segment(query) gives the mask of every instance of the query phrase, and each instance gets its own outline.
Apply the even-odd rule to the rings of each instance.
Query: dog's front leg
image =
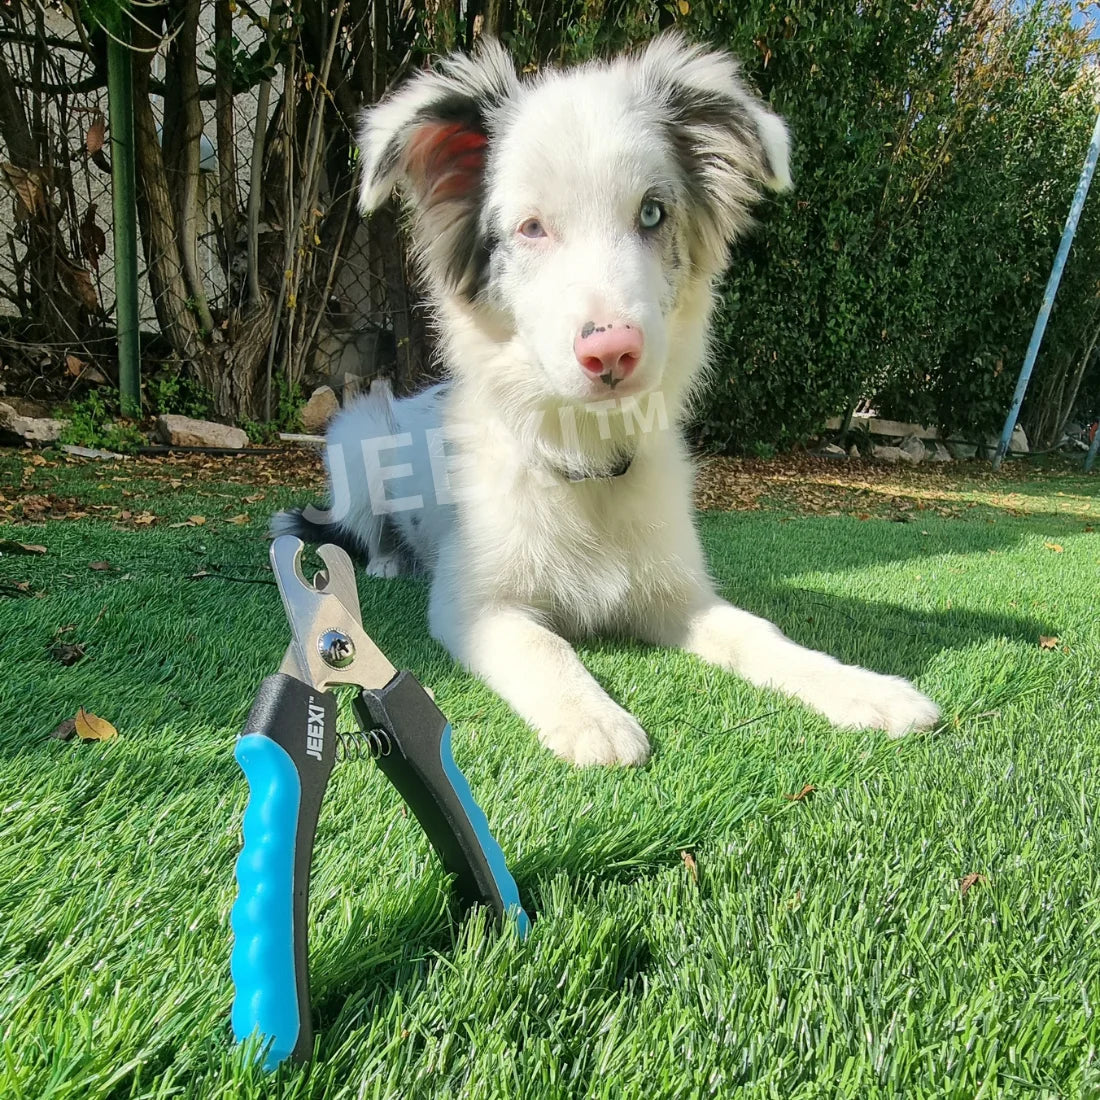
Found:
[[[518,608],[500,608],[482,612],[467,624],[445,611],[432,616],[432,632],[468,670],[482,678],[536,730],[542,743],[560,757],[577,765],[644,763],[649,755],[649,742],[643,729],[628,712],[613,701],[585,668],[569,643],[537,620],[531,612]]]
[[[846,665],[825,654],[797,645],[773,624],[712,596],[684,615],[682,620],[666,624],[661,641],[679,646],[713,664],[737,673],[755,685],[770,687],[799,698],[840,726],[850,728],[879,728],[896,737],[915,729],[931,727],[941,715],[936,704],[904,679]]]

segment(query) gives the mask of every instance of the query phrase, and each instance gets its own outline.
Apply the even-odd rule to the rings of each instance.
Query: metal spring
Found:
[[[336,734],[336,748],[335,753],[337,762],[348,760],[358,760],[368,757],[375,759],[388,756],[392,748],[390,736],[385,730],[376,728],[368,730],[360,730]]]

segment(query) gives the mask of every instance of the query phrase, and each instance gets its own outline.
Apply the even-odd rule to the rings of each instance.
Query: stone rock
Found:
[[[915,465],[924,460],[927,454],[927,450],[923,442],[915,435],[911,435],[904,440],[900,447],[900,449],[907,458],[908,461]]]
[[[108,378],[94,366],[88,366],[80,373],[79,378],[81,382],[87,383],[93,385],[104,385],[108,384]]]
[[[836,459],[847,459],[847,453],[843,448],[831,443],[826,443],[821,446],[817,452],[820,456]]]
[[[856,444],[852,444],[847,451],[849,458],[853,459],[857,459],[861,458],[861,453],[858,446]]]
[[[0,401],[0,430],[18,437],[25,442],[44,444],[56,443],[69,421],[55,418],[26,416],[19,414],[13,406]]]
[[[947,441],[947,447],[956,460],[966,460],[973,459],[977,453],[977,446],[969,443],[956,436],[951,436]]]
[[[1016,425],[1010,439],[1009,449],[1009,453],[1020,454],[1025,454],[1030,453],[1029,443],[1025,432],[1022,426]]]
[[[157,417],[155,430],[157,438],[166,444],[180,446],[196,446],[241,449],[248,445],[247,433],[241,429],[226,425],[196,419],[176,414],[165,414]]]
[[[303,407],[301,413],[301,419],[303,431],[308,434],[322,432],[330,419],[339,409],[339,403],[335,393],[330,386],[319,386],[312,394],[308,401]]]
[[[908,461],[908,458],[900,448],[892,446],[880,445],[877,444],[873,446],[872,454],[875,459],[893,464],[903,461]]]
[[[56,443],[64,429],[69,424],[68,420],[49,418],[36,418],[17,416],[12,423],[12,430],[28,442],[48,444]]]
[[[32,418],[49,418],[52,414],[52,408],[48,403],[14,395],[3,396],[3,403],[12,410],[14,414]]]
[[[952,455],[945,445],[941,441],[937,440],[933,442],[933,447],[928,456],[928,461],[940,463],[953,461]]]

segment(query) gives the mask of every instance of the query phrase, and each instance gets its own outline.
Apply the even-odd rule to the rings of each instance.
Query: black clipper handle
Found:
[[[483,903],[513,921],[522,938],[528,933],[530,921],[521,904],[516,884],[508,869],[503,852],[491,834],[486,816],[475,800],[466,779],[455,763],[451,749],[451,726],[413,674],[402,670],[382,690],[362,692],[355,702],[356,714],[363,726],[379,728],[389,736],[389,752],[376,756],[377,763],[413,811],[447,872],[455,877],[456,889],[465,904]]]

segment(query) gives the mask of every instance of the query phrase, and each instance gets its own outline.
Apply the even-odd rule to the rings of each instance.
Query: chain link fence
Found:
[[[251,342],[250,385],[259,377],[265,400],[225,399],[213,410],[227,416],[271,413],[271,391],[324,382],[357,387],[379,373],[396,375],[399,388],[421,378],[428,362],[427,333],[395,214],[384,214],[368,227],[356,212],[354,116],[381,85],[368,71],[366,88],[351,86],[368,53],[384,40],[389,66],[398,29],[410,27],[411,9],[392,4],[381,21],[371,5],[325,10],[317,29],[328,41],[309,42],[298,6],[224,2],[219,20],[218,4],[180,3],[157,28],[136,7],[133,42],[138,102],[139,314],[147,377],[162,363],[193,368],[200,381],[217,390],[222,369],[239,367],[241,341]],[[0,194],[0,386],[7,395],[54,400],[86,381],[115,380],[115,237],[112,218],[109,110],[101,32],[91,32],[62,7],[4,7],[0,14],[0,167],[8,195]],[[148,107],[160,156],[150,157],[141,113]]]

